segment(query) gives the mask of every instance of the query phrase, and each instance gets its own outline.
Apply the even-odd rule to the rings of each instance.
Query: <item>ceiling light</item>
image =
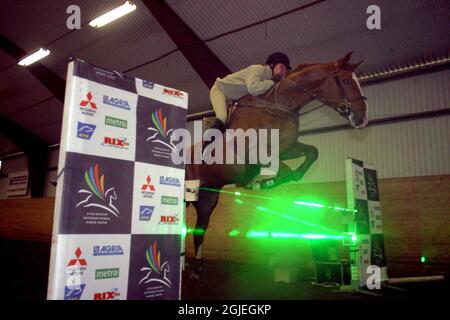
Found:
[[[37,61],[45,57],[50,54],[50,51],[47,49],[40,48],[39,50],[28,56],[18,62],[19,65],[24,66],[28,66]]]
[[[128,0],[126,3],[121,6],[114,9],[96,18],[89,23],[90,26],[98,28],[103,26],[135,10],[136,9],[136,5],[132,4],[130,4]]]

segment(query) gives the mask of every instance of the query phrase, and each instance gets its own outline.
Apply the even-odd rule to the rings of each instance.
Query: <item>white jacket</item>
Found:
[[[256,96],[264,93],[274,85],[274,81],[272,79],[272,71],[270,67],[266,65],[252,65],[246,68],[232,74],[230,74],[223,78],[217,78],[215,83],[219,89],[223,92],[226,97],[235,100],[249,94]]]

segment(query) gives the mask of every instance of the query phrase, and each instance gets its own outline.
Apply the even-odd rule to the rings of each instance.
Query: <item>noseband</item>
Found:
[[[359,96],[349,100],[344,89],[341,83],[340,79],[337,75],[337,69],[333,74],[333,78],[339,90],[339,95],[341,99],[341,101],[335,108],[340,115],[347,118],[350,116],[351,112],[351,103],[356,101],[363,100],[367,100],[367,97],[360,95]]]

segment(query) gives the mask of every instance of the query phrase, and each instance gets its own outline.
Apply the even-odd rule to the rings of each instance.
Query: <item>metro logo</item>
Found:
[[[119,268],[110,268],[108,269],[96,269],[95,272],[95,278],[96,280],[103,279],[118,278],[119,276]]]
[[[125,120],[120,119],[108,116],[106,116],[105,119],[105,124],[107,125],[116,127],[126,129],[127,127],[127,121]]]
[[[178,198],[176,197],[166,196],[162,196],[161,199],[161,204],[172,205],[178,205]]]
[[[182,92],[178,90],[168,89],[169,88],[164,88],[163,90],[163,94],[165,94],[173,96],[177,98],[183,98],[184,95],[183,92]]]

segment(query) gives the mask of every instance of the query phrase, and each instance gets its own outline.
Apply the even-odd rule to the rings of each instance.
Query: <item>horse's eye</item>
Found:
[[[343,83],[346,84],[348,84],[352,81],[349,79],[343,79]]]

